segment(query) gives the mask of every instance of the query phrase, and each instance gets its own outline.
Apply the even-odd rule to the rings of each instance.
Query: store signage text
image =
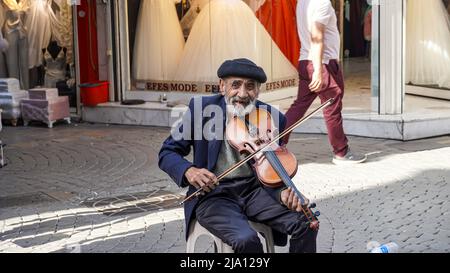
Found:
[[[205,93],[220,93],[220,88],[218,84],[210,83],[179,82],[149,81],[145,82],[137,82],[136,86],[138,90],[147,91],[175,92]],[[267,84],[262,85],[261,90],[262,92],[267,91],[274,91],[274,90],[292,87],[298,86],[298,79],[285,79],[266,83]]]
[[[285,88],[297,86],[297,81],[294,79],[289,79],[287,80],[281,80],[273,82],[266,83],[266,91],[270,91],[272,90]]]
[[[147,82],[146,86],[146,90],[153,91],[165,91],[186,92],[198,92],[199,90],[198,86],[197,84],[185,83],[173,83],[153,82]]]

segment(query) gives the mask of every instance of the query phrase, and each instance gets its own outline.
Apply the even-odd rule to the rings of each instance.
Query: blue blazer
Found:
[[[223,140],[223,136],[216,136],[208,141],[203,135],[200,140],[194,140],[194,127],[196,126],[203,129],[206,123],[212,119],[214,115],[203,114],[206,107],[210,105],[220,106],[223,112],[223,128],[225,128],[226,116],[226,105],[225,98],[221,95],[192,98],[189,104],[189,110],[183,118],[183,122],[176,129],[182,132],[183,128],[183,124],[190,124],[191,131],[186,133],[183,138],[175,140],[172,134],[165,140],[159,153],[159,165],[160,169],[167,173],[179,187],[189,187],[187,195],[189,195],[196,191],[196,188],[189,184],[184,175],[187,170],[191,167],[204,168],[212,171],[216,164]],[[282,133],[286,124],[286,117],[276,109],[265,103],[257,101],[256,106],[258,108],[262,107],[270,112],[275,121],[280,123],[275,125]],[[185,202],[184,206],[186,230],[186,239],[189,232],[189,224],[192,218],[195,217],[195,208],[198,202],[198,198],[194,198],[189,201]],[[286,245],[288,236],[274,231],[274,237],[276,245]],[[283,188],[274,189],[266,187],[261,184],[274,199],[279,201],[279,191]],[[194,123],[195,108],[199,108],[201,104],[201,113],[201,127],[198,121]],[[193,147],[193,162],[189,162],[184,157],[190,154]]]

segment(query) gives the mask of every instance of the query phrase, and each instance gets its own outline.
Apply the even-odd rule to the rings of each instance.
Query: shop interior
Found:
[[[346,85],[345,110],[350,113],[376,113],[377,110],[373,103],[372,84],[371,42],[372,38],[372,8],[370,0],[331,0],[337,14],[342,43],[341,56]],[[423,28],[414,30],[419,25],[427,25],[426,20],[430,17],[416,15],[424,10],[430,14],[445,14],[446,17],[440,17],[440,37],[450,37],[450,28],[449,17],[450,5],[449,0],[433,0],[437,5],[426,5],[423,9],[417,8],[415,4],[425,2],[420,0],[406,0],[407,9],[406,37],[415,39],[406,43],[408,51],[411,46],[430,41],[425,49],[418,46],[413,47],[413,56],[425,56],[424,50],[435,50],[446,59],[450,53],[450,45],[446,45],[450,39],[433,40],[433,37],[416,37],[411,34],[411,30],[419,34]],[[450,83],[447,87],[444,74],[450,75],[444,64],[439,72],[441,79],[429,79],[425,82],[416,81],[407,77],[405,81],[406,86],[405,111],[415,111],[431,104],[424,97],[435,99],[448,99]],[[172,14],[176,25],[181,25],[181,32],[176,35],[181,42],[180,51],[186,48],[189,41],[189,36],[196,19],[206,7],[211,8],[207,4],[218,0],[192,0],[176,2]],[[136,58],[136,45],[139,29],[139,25],[143,4],[141,0],[128,0],[128,18],[130,70],[135,71],[136,60],[142,61],[142,58]],[[288,54],[290,49],[283,48],[282,42],[278,41],[274,28],[272,33],[272,22],[267,23],[264,18],[264,4],[269,1],[259,1],[245,0],[244,2],[251,8],[258,19],[270,34],[276,47],[280,49],[291,63],[290,70],[297,65],[291,61],[296,58]],[[282,109],[288,109],[294,97],[289,97],[271,102],[279,104]],[[405,67],[418,67],[408,65],[410,61],[406,53]],[[432,99],[433,103],[440,105],[442,101]],[[436,91],[443,92],[444,96],[436,95]],[[405,71],[405,73],[421,73],[416,71]],[[287,5],[296,1],[283,1]],[[275,15],[274,10],[270,10],[270,14]],[[417,87],[420,87],[422,92],[417,92]],[[450,60],[447,67],[450,67]],[[165,80],[162,76],[160,80]]]
[[[450,0],[434,0],[428,1],[408,0],[406,14],[406,58],[405,62],[406,86],[406,93],[426,97],[450,100]]]
[[[69,96],[70,107],[76,107],[76,92],[73,35],[72,8],[70,1],[64,0],[1,0],[0,7],[0,78],[5,79],[12,78],[19,79],[20,89],[26,91],[33,88],[41,87],[58,89],[59,96]]]

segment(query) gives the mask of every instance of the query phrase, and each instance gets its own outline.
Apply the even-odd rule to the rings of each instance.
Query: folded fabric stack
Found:
[[[2,115],[2,119],[10,120],[13,126],[17,126],[17,120],[21,117],[20,102],[24,99],[28,99],[28,92],[20,89],[20,85],[18,79],[8,78],[0,79],[0,107],[3,111]]]
[[[29,121],[40,121],[46,123],[50,129],[52,128],[54,123],[59,120],[66,120],[70,125],[70,109],[68,96],[58,96],[58,89],[35,88],[28,91],[29,99],[22,100],[21,105],[22,115],[24,122],[24,126],[28,125]]]
[[[18,80],[19,79],[11,78],[4,78],[0,79],[0,93],[10,93],[18,91],[20,91],[20,84]]]

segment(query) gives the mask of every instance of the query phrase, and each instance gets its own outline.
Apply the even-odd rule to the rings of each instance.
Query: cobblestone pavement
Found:
[[[176,205],[180,194],[184,194],[157,166],[157,153],[169,130],[164,128],[97,125],[81,123],[69,125],[61,124],[52,129],[37,126],[27,127],[4,127],[0,137],[7,146],[5,151],[8,165],[0,171],[0,252],[185,252],[183,209]],[[307,197],[316,201],[322,214],[318,243],[318,252],[365,252],[368,241],[388,242],[393,241],[400,245],[400,252],[450,252],[450,136],[407,142],[353,137],[349,138],[352,150],[368,153],[369,162],[355,166],[336,167],[330,163],[330,149],[326,135],[294,135],[289,146],[299,159],[300,167],[294,181]],[[197,250],[212,252],[212,243],[203,237]],[[282,253],[287,248],[276,248]]]

